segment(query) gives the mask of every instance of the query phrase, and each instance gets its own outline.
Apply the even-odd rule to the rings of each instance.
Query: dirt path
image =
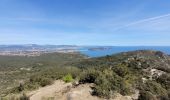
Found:
[[[62,97],[61,95],[59,96],[56,95],[55,98],[55,100],[104,100],[95,96],[93,96],[91,95],[92,91],[91,86],[93,86],[93,84],[83,84],[81,85],[80,85],[74,88],[72,88],[68,91],[62,94]]]
[[[91,87],[94,84],[83,84],[76,87],[73,87],[71,83],[66,83],[60,80],[58,80],[54,82],[54,84],[44,87],[38,89],[38,90],[30,92],[29,94],[28,92],[28,96],[30,96],[30,100],[103,100],[99,98],[98,97],[94,96],[91,95],[92,90]]]
[[[58,80],[53,83],[55,84],[52,84],[52,85],[40,88],[38,90],[30,92],[28,95],[30,96],[30,100],[43,100],[43,98],[49,98],[54,96],[56,94],[54,93],[60,92],[65,88],[72,85],[70,84],[72,83],[65,83],[62,81]]]
[[[54,84],[44,87],[38,89],[38,90],[30,92],[28,95],[29,97],[30,95],[30,100],[105,100],[107,99],[103,99],[96,96],[93,96],[91,95],[92,91],[91,87],[95,85],[93,84],[82,84],[75,87],[70,83],[66,83],[60,80],[58,80],[54,82]],[[131,96],[123,96],[119,94],[117,94],[114,99],[109,99],[112,100],[132,100],[132,98],[130,97],[136,98],[136,96],[139,96],[135,94]],[[137,94],[139,93],[137,92],[136,92]]]

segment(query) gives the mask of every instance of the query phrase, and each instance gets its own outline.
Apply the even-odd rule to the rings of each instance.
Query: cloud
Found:
[[[166,33],[170,32],[170,13],[169,13],[167,14],[166,14],[158,16],[148,18],[132,22],[130,22],[119,27],[114,28],[114,31],[123,31],[121,30],[126,31],[124,30],[128,31],[126,30],[133,32],[143,32],[156,33],[160,32],[162,33]]]
[[[147,22],[156,20],[161,19],[166,17],[170,17],[170,13],[168,14],[162,15],[154,17],[148,18],[134,22],[130,23],[124,26],[126,27],[138,24],[142,23],[146,23]]]

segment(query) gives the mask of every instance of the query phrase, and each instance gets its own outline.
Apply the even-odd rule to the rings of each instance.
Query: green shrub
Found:
[[[23,84],[20,83],[19,87],[18,88],[19,93],[20,92],[24,90],[24,88]]]
[[[161,76],[157,78],[157,82],[161,84],[164,88],[169,89],[170,89],[170,75],[166,74],[165,74],[161,75]]]
[[[74,81],[73,80],[72,75],[71,74],[67,74],[67,75],[63,77],[63,81],[67,82],[66,83]]]
[[[96,95],[100,97],[109,99],[111,96],[112,91],[111,90],[109,86],[109,85],[104,84],[106,85],[101,84],[103,85],[98,85],[93,88],[93,95]]]
[[[158,100],[170,100],[170,97],[169,99],[168,95],[159,95],[161,96],[157,96]]]
[[[28,96],[24,93],[20,93],[22,94],[11,94],[6,96],[2,98],[0,96],[0,100],[30,100],[29,96]]]
[[[154,81],[147,81],[146,84],[146,88],[144,88],[154,94],[158,95],[162,95],[166,94],[167,91],[163,88],[162,87],[160,84]]]
[[[147,91],[153,94],[153,95],[160,96],[162,95],[163,96],[167,95],[167,90],[163,88],[160,84],[154,81],[149,80],[147,81],[146,82],[146,83],[139,84],[141,85],[139,89],[143,91]]]
[[[42,80],[41,78],[40,85],[43,87],[47,85],[49,85],[53,83],[52,79],[48,78],[43,78]]]
[[[155,96],[151,93],[147,91],[140,91],[140,94],[138,100],[157,100]]]
[[[105,78],[107,77],[103,74],[99,74],[98,78],[97,76],[95,82],[93,82],[97,85],[94,87],[93,95],[95,95],[105,98],[110,98],[110,97],[112,90],[111,85],[111,81],[110,83],[108,79]]]
[[[123,65],[124,64],[120,64],[116,66],[113,68],[113,71],[117,74],[122,77],[124,77],[130,73],[130,72],[127,66]]]
[[[38,75],[40,76],[31,77],[29,82],[25,84],[27,84],[38,85],[44,87],[44,86],[49,85],[53,83],[53,79],[49,77],[42,76]]]
[[[126,95],[131,93],[130,85],[127,83],[126,83],[124,79],[115,73],[111,70],[104,70],[104,71],[99,73],[99,74],[96,78],[95,82],[93,82],[97,85],[94,88],[94,92],[93,94],[98,96],[106,98],[110,98],[113,93],[117,92],[123,94],[121,95]]]
[[[25,85],[21,84],[17,87],[12,89],[11,92],[18,93],[23,91],[24,90],[24,86]]]
[[[11,89],[11,90],[5,92],[10,93],[19,93],[25,90],[24,84],[20,84],[20,85],[16,87]]]
[[[79,82],[82,83],[94,83],[99,74],[99,72],[93,69],[90,69],[86,70],[83,72],[82,73],[80,76],[80,78]]]
[[[30,100],[28,96],[24,93],[20,96],[19,100]]]

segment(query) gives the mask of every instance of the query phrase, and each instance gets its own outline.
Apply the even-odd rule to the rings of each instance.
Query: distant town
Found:
[[[38,56],[45,53],[51,53],[55,52],[66,53],[76,52],[78,48],[77,46],[67,45],[39,45],[32,44],[28,45],[0,45],[0,55],[3,56],[3,55],[6,56],[6,55],[13,56]]]
[[[100,46],[84,46],[68,45],[43,45],[31,44],[28,44],[24,45],[0,45],[0,55],[3,56],[9,56],[7,55],[12,56],[40,56],[41,54],[48,53],[52,53],[56,52],[61,53],[71,53],[78,52],[82,50],[98,51],[99,50],[106,50],[110,49],[110,47]]]

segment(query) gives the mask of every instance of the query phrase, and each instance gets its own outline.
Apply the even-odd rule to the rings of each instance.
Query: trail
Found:
[[[58,80],[54,82],[54,84],[44,87],[38,89],[38,90],[30,92],[29,94],[30,98],[30,100],[42,100],[44,98],[52,97],[56,94],[55,93],[59,92],[65,88],[72,85],[70,84],[72,83],[64,83],[63,81],[59,80]]]
[[[28,93],[28,95],[30,98],[30,100],[107,100],[107,99],[103,99],[96,96],[93,96],[91,95],[92,91],[91,87],[95,86],[93,85],[95,84],[81,84],[75,87],[70,83],[66,83],[60,80],[58,80],[54,82],[54,84],[44,87],[39,88],[39,89]],[[123,96],[119,94],[120,93],[115,94],[115,98],[113,99],[108,99],[110,100],[135,100],[137,99],[139,95],[139,91],[136,91],[135,94],[134,94],[130,96]]]
[[[30,96],[30,100],[103,100],[99,98],[98,97],[94,96],[91,95],[92,90],[91,88],[92,84],[86,84],[80,85],[76,87],[72,87],[72,84],[70,83],[66,83],[60,80],[58,80],[54,82],[54,84],[44,87],[42,87],[37,90],[33,91],[29,93],[28,92],[28,96]]]

